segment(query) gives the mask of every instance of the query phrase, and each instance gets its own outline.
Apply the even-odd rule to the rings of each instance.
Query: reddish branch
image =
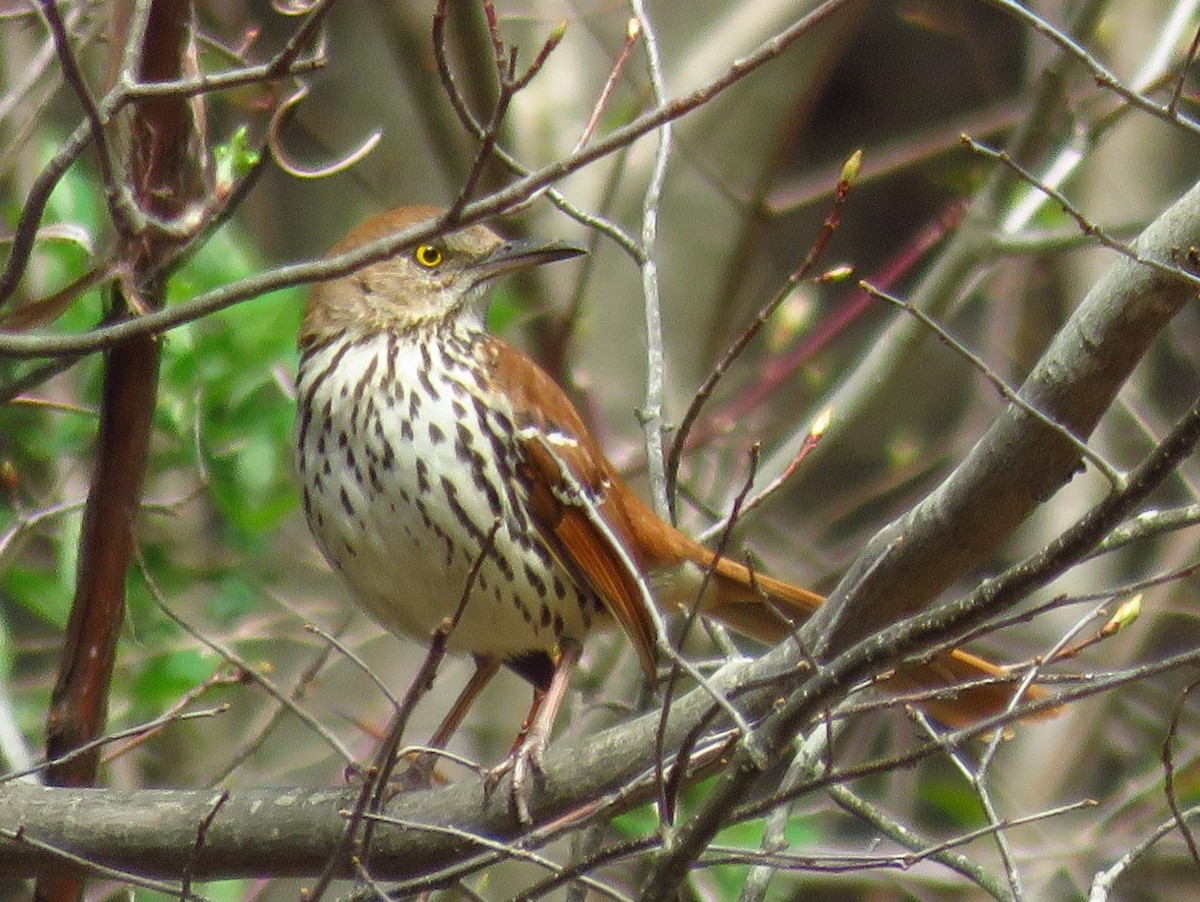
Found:
[[[124,614],[126,577],[133,553],[133,530],[140,502],[157,387],[160,349],[156,338],[136,337],[113,348],[106,357],[95,469],[83,520],[76,588],[47,725],[47,755],[52,761],[95,738],[103,731],[117,642]],[[115,310],[162,307],[164,276],[162,261],[169,259],[172,239],[152,224],[174,220],[202,189],[193,144],[197,134],[191,101],[181,95],[147,98],[133,107],[124,174],[137,209],[148,215],[146,224],[135,231],[127,221],[117,221],[124,277],[113,289]],[[190,0],[156,0],[151,5],[137,65],[139,81],[153,82],[179,79],[183,74],[191,17]],[[49,766],[46,781],[55,786],[86,786],[95,781],[99,752],[92,751]],[[39,900],[69,900],[79,897],[83,884],[76,873],[40,880],[37,891]],[[110,193],[122,187],[106,184]]]

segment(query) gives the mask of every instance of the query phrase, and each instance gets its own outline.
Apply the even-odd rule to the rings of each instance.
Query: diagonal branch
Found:
[[[1018,405],[1010,405],[950,476],[922,502],[876,534],[805,629],[818,657],[841,649],[892,622],[927,605],[958,576],[983,563],[1021,522],[1074,475],[1082,458],[1078,446]],[[1021,388],[1021,400],[1082,440],[1090,434],[1138,362],[1173,317],[1197,292],[1191,281],[1121,255],[1096,284],[1057,335]],[[1200,243],[1200,186],[1199,182],[1145,230],[1134,245],[1139,256],[1171,267],[1194,266],[1194,246]]]

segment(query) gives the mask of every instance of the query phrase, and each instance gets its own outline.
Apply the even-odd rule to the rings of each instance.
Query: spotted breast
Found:
[[[322,551],[375,619],[392,631],[426,639],[464,603],[460,621],[449,638],[448,646],[507,659],[554,649],[563,638],[581,639],[605,609],[595,593],[581,587],[539,538],[527,512],[528,492],[520,477],[521,454],[512,409],[488,390],[488,336],[481,332],[447,327],[438,342],[419,342],[399,333],[377,333],[314,344],[303,351],[298,386],[297,458],[307,519]]]

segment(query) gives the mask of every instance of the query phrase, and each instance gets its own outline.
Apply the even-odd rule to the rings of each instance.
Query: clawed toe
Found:
[[[531,827],[534,822],[530,809],[527,790],[529,774],[543,774],[543,758],[547,742],[545,735],[530,729],[505,760],[485,773],[485,793],[490,795],[505,775],[511,773],[509,793],[510,807],[523,827]]]

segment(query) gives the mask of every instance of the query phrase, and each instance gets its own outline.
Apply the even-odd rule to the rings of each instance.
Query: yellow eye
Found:
[[[415,250],[413,255],[416,262],[421,266],[430,269],[437,268],[444,260],[444,255],[441,249],[433,245],[426,244],[418,246]]]

